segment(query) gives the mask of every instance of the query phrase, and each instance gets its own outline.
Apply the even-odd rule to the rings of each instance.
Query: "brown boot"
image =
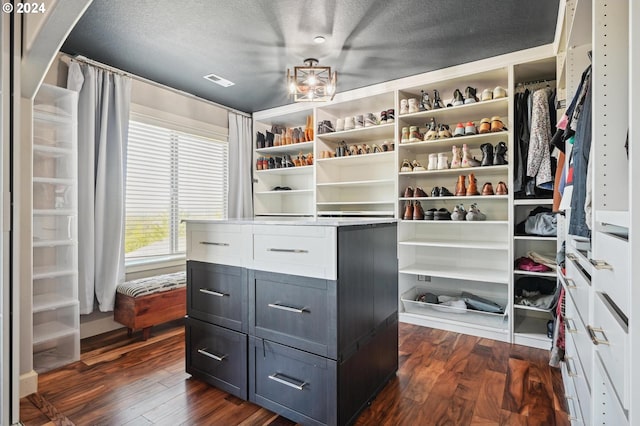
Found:
[[[455,192],[455,196],[463,196],[467,195],[467,190],[465,184],[465,179],[466,179],[464,175],[459,175],[459,177],[456,186]]]
[[[412,220],[413,218],[413,205],[409,200],[406,204],[405,210],[403,218],[405,220]]]
[[[496,189],[496,195],[506,195],[508,194],[508,190],[506,185],[504,182],[500,181],[497,186]]]
[[[490,182],[486,182],[483,186],[482,193],[483,196],[488,195],[494,195],[494,191],[491,183]]]
[[[424,212],[422,207],[420,201],[415,201],[413,211],[413,220],[424,220]]]
[[[468,196],[480,195],[477,188],[477,181],[473,173],[469,174],[469,185],[467,189],[466,194]]]

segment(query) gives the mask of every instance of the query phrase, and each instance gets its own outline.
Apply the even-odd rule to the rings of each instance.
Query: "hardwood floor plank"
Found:
[[[569,425],[564,405],[562,379],[559,370],[548,367],[548,352],[454,333],[401,323],[399,327],[399,369],[396,375],[356,420],[355,425],[387,426],[406,425],[441,425],[464,426],[473,424],[484,425]],[[122,329],[82,341],[83,357],[79,362],[39,375],[39,393],[61,414],[77,425],[193,425],[292,426],[294,422],[249,402],[241,400],[191,377],[185,371],[184,327],[181,322],[171,326],[154,328],[154,336],[145,343],[135,338],[128,338]],[[52,421],[24,397],[21,401],[21,419],[26,426],[42,426]]]

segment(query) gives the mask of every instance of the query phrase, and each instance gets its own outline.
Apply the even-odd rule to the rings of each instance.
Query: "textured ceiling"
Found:
[[[352,89],[553,42],[558,9],[558,0],[221,0],[94,0],[61,49],[67,53],[80,55],[239,110],[251,112],[291,103],[286,94],[285,77],[286,69],[301,64],[305,58],[314,57],[338,71],[338,92]],[[210,72],[235,82],[234,86],[224,88],[201,78]],[[319,46],[312,41],[315,35],[323,35],[327,42]]]

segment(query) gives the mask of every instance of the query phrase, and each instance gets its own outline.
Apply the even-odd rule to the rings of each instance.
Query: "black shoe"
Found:
[[[431,208],[431,209],[424,211],[424,220],[434,220],[435,214],[435,212],[438,210],[434,208]]]
[[[493,159],[493,165],[505,165],[507,164],[507,160],[505,159],[505,155],[507,151],[507,146],[505,142],[501,141],[495,147]]]
[[[286,168],[290,167],[294,167],[295,165],[292,160],[290,155],[286,153],[282,160],[282,166]]]
[[[431,192],[431,196],[434,197],[439,197],[440,195],[440,187],[434,187]]]
[[[276,163],[275,158],[271,157],[270,157],[268,161],[268,169],[275,169],[276,167]]]
[[[444,108],[444,105],[440,97],[438,90],[434,89],[434,96],[433,105],[433,109],[439,109]]]
[[[448,189],[444,187],[440,187],[439,196],[442,197],[449,196],[453,196],[455,195],[448,190]]]
[[[481,163],[481,166],[489,166],[493,165],[493,145],[489,143],[485,143],[480,146],[483,156]]]
[[[265,136],[263,133],[259,132],[257,132],[257,139],[256,144],[258,149],[265,148],[265,142],[266,144]]]
[[[441,208],[435,212],[434,215],[434,220],[451,220],[451,213],[445,208]]]
[[[264,147],[273,147],[274,145],[274,133],[267,131],[266,130],[266,135]]]

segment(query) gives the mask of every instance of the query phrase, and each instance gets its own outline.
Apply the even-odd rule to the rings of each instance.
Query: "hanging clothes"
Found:
[[[526,174],[530,177],[535,177],[536,186],[540,187],[544,184],[550,183],[553,179],[551,167],[550,151],[549,147],[552,135],[549,108],[549,101],[550,89],[539,89],[533,93],[532,100],[531,131],[527,160],[527,169]]]
[[[528,108],[528,100],[530,93],[528,89],[523,92],[516,93],[514,101],[515,107],[514,128],[515,142],[513,147],[514,155],[514,175],[513,192],[517,193],[524,190],[524,186],[526,181],[526,166],[530,134],[529,133]]]

